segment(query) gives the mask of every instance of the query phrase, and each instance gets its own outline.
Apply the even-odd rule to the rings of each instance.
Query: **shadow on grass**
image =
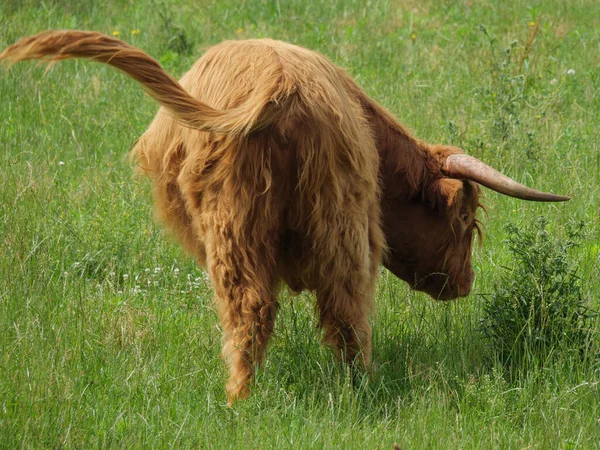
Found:
[[[332,351],[322,346],[313,311],[313,301],[308,295],[292,301],[292,306],[284,302],[280,312],[276,334],[267,354],[267,361],[258,374],[254,390],[258,397],[272,407],[284,402],[296,402],[312,409],[338,408],[355,416],[357,420],[378,420],[400,406],[415,402],[425,392],[435,390],[448,397],[455,403],[459,402],[464,384],[492,371],[481,336],[474,325],[472,313],[454,305],[443,305],[417,298],[407,299],[413,310],[404,312],[402,320],[397,320],[398,305],[385,305],[376,319],[373,336],[373,365],[368,374],[336,361]]]

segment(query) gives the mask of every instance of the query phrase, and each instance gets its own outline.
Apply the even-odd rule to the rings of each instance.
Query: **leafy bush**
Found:
[[[513,225],[508,226],[509,239],[506,244],[517,262],[514,268],[505,270],[491,295],[485,297],[484,314],[482,321],[482,330],[493,346],[498,359],[512,370],[526,369],[532,365],[543,364],[559,355],[567,353],[583,353],[589,345],[591,334],[591,320],[594,314],[588,307],[574,262],[570,258],[570,251],[580,243],[583,237],[583,223],[569,227],[566,239],[561,239],[546,232],[547,221],[542,216],[535,225],[521,229]]]

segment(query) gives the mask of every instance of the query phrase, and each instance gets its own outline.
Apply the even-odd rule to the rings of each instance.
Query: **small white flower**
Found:
[[[63,277],[67,277],[69,274],[69,273],[65,271],[64,273],[63,271]]]
[[[162,270],[161,267],[157,267],[154,269],[154,273],[158,273]]]
[[[111,271],[109,274],[109,276],[114,277],[116,275],[114,271]]]
[[[550,79],[550,84],[553,85],[554,85],[559,81],[555,78],[554,77],[551,81]]]
[[[570,68],[567,72],[567,75],[573,75],[575,74],[575,70],[571,68],[571,70]]]
[[[58,165],[61,166],[65,165],[65,162],[64,161],[60,161],[59,160]]]
[[[179,269],[178,268],[174,268],[173,272],[176,274],[180,273],[179,272]]]
[[[127,280],[129,277],[129,275],[127,274],[123,274],[123,280]]]

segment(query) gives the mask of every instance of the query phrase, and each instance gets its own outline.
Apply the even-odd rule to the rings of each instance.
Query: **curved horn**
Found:
[[[489,188],[499,193],[524,200],[543,202],[557,202],[570,200],[570,197],[551,194],[536,190],[523,185],[502,174],[473,156],[462,154],[453,154],[446,159],[443,170],[447,176],[451,178],[471,180]]]

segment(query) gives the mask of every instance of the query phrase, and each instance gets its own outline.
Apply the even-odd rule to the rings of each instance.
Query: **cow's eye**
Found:
[[[462,221],[465,223],[467,223],[470,217],[469,214],[466,213],[462,215]]]

